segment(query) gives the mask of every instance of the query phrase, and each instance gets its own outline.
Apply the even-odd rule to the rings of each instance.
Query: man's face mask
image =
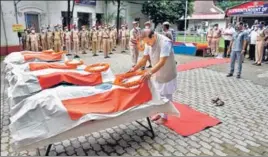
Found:
[[[69,29],[65,29],[66,33],[68,30]]]
[[[261,24],[258,26],[261,30],[263,27],[263,25]]]
[[[30,32],[34,34],[36,32],[33,30]]]

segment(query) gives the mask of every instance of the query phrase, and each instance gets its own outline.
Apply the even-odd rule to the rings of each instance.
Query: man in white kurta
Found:
[[[130,71],[135,71],[146,64],[147,60],[151,58],[152,65],[153,67],[145,73],[143,77],[145,80],[150,78],[152,76],[152,80],[155,87],[160,96],[161,99],[167,99],[172,102],[172,96],[175,91],[176,91],[177,87],[177,80],[176,82],[177,73],[175,61],[174,57],[174,53],[172,47],[172,42],[170,39],[163,35],[156,33],[151,30],[147,29],[145,29],[145,33],[143,33],[145,36],[144,40],[146,44],[143,58],[139,61],[137,65],[133,67]],[[159,123],[163,123],[167,118],[166,114],[161,114],[156,116],[151,120],[155,120],[159,122]],[[151,36],[151,38],[149,37],[147,36]]]

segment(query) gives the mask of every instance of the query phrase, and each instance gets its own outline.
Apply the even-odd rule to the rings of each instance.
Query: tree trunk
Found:
[[[118,42],[119,32],[119,27],[120,13],[120,4],[121,0],[117,0],[118,5],[117,10],[117,22],[116,20],[117,24],[116,23],[117,27],[117,44],[119,41]]]
[[[70,18],[71,20],[70,15],[70,0],[68,0],[68,4],[67,11],[68,9],[67,16],[67,25],[69,32],[70,30]]]

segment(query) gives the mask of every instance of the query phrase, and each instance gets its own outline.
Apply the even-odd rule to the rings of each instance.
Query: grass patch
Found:
[[[3,61],[5,57],[6,56],[0,56],[0,61]]]

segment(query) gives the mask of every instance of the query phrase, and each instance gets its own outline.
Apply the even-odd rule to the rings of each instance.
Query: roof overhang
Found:
[[[226,16],[232,16],[249,17],[264,16],[268,16],[268,1],[251,1],[233,7],[226,10]]]
[[[225,14],[192,14],[190,18],[189,16],[188,19],[192,20],[197,19],[204,19],[209,20],[212,19],[210,20],[215,19],[224,19],[225,18]]]

